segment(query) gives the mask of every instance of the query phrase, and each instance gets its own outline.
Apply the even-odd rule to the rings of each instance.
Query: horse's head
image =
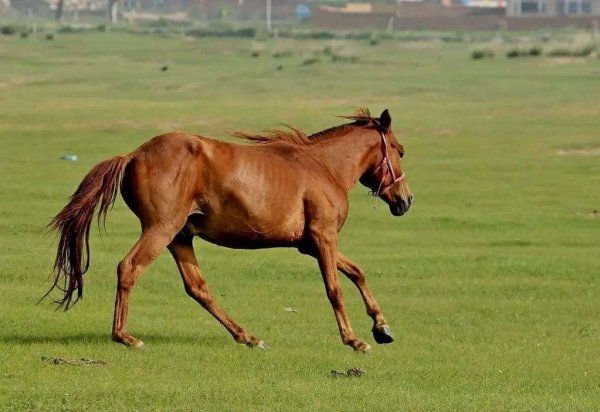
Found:
[[[380,119],[373,119],[380,137],[380,142],[379,151],[376,156],[377,160],[360,178],[360,182],[367,187],[371,189],[373,196],[379,197],[388,204],[391,212],[395,216],[400,216],[407,212],[412,204],[413,196],[406,179],[402,164],[402,159],[404,155],[404,147],[397,141],[391,126],[391,117],[387,109],[382,112]]]

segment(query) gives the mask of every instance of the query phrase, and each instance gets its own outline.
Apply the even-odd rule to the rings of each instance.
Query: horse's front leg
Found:
[[[344,306],[342,291],[340,285],[337,267],[338,254],[337,249],[337,232],[333,231],[312,233],[312,239],[315,257],[318,261],[325,285],[327,296],[332,306],[343,343],[352,347],[357,351],[365,352],[370,349],[370,345],[358,339],[352,329],[347,315]]]
[[[360,266],[339,252],[337,253],[337,268],[349,278],[355,285],[358,289],[362,297],[366,307],[367,313],[374,321],[374,325],[372,330],[374,338],[378,344],[390,343],[394,341],[389,327],[382,314],[381,308],[375,299],[367,286],[364,272]]]

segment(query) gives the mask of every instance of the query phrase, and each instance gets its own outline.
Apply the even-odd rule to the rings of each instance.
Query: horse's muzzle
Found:
[[[413,196],[411,195],[406,199],[400,198],[394,203],[389,204],[390,212],[395,216],[401,216],[405,214],[410,208],[411,205],[413,201]]]

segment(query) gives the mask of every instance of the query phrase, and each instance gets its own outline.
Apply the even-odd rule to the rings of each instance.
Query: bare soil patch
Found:
[[[579,148],[568,149],[564,149],[558,150],[558,154],[562,156],[600,156],[600,146],[595,147]]]
[[[64,365],[89,366],[105,366],[107,362],[100,360],[96,360],[84,358],[76,359],[66,359],[58,357],[46,357],[44,356],[40,359],[45,363],[55,365]]]

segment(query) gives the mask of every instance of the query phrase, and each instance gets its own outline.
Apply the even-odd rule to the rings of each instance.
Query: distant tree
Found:
[[[62,18],[64,7],[64,0],[59,0],[57,4],[56,12],[55,15],[56,21],[60,21]]]

